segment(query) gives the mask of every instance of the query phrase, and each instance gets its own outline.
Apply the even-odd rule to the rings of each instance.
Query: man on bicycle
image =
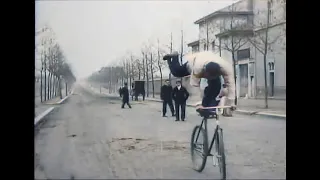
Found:
[[[182,63],[180,66],[179,59],[179,55],[176,51],[175,53],[164,55],[163,60],[167,60],[171,73],[176,77],[182,77],[186,76],[191,75],[190,79],[190,83],[192,86],[199,87],[200,85],[200,79],[204,78],[208,80],[208,85],[203,93],[202,102],[198,102],[197,105],[201,105],[204,107],[216,106],[220,103],[215,98],[220,94],[221,84],[220,75],[224,79],[224,83],[228,92],[226,96],[225,106],[232,106],[231,110],[235,109],[235,85],[233,72],[233,68],[231,64],[217,55],[209,51],[204,52],[199,52],[197,53],[184,55],[182,58]]]

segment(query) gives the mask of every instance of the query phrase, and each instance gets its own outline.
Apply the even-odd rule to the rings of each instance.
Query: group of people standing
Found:
[[[166,114],[167,110],[167,106],[168,104],[170,109],[173,117],[177,117],[175,121],[180,121],[180,108],[181,110],[181,121],[185,121],[186,102],[189,96],[189,93],[186,88],[182,86],[181,81],[177,81],[176,83],[176,87],[172,88],[172,87],[169,80],[164,81],[166,84],[161,87],[160,97],[163,102],[163,107],[162,112],[163,117],[167,117]],[[174,102],[174,107],[173,104],[173,100]]]

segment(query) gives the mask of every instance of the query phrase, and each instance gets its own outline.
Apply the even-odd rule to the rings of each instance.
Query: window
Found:
[[[269,9],[269,14],[268,12],[269,18],[269,22],[267,23],[272,23],[273,13],[272,9]]]
[[[269,67],[269,71],[274,71],[274,63],[272,62],[270,62],[268,63]]]
[[[194,46],[193,45],[192,50],[193,53],[198,52],[198,46]]]
[[[270,0],[268,2],[268,12],[269,10],[268,14],[269,18],[268,16],[269,20],[268,24],[269,23],[273,22],[272,21],[273,15],[273,9],[272,11],[273,7],[273,2],[274,1]]]
[[[215,49],[215,45],[216,47],[215,42],[214,40],[212,43],[212,51],[216,50]]]
[[[250,57],[250,50],[248,47],[247,49],[239,50],[237,52],[237,60],[249,59]]]

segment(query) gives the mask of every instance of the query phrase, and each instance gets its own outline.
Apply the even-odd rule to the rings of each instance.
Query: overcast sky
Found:
[[[104,66],[125,56],[132,52],[135,55],[140,55],[141,46],[149,41],[155,43],[158,37],[162,46],[169,45],[171,32],[173,33],[174,45],[174,49],[178,50],[180,45],[181,29],[184,29],[184,34],[185,44],[198,39],[198,27],[193,22],[210,13],[229,5],[236,1],[226,0],[200,1],[106,1],[108,0],[100,1],[65,1],[36,1],[36,29],[40,28],[47,23],[54,31],[57,39],[64,51],[68,61],[71,65],[76,76],[80,78],[85,77]]]

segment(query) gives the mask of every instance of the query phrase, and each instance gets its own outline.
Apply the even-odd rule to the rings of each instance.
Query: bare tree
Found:
[[[40,78],[40,101],[43,102],[43,76],[44,66],[45,68],[44,64],[45,63],[44,60],[45,62],[44,54],[44,50],[41,50],[41,63]]]
[[[160,75],[160,85],[162,88],[163,74],[162,70],[165,66],[165,61],[164,61],[161,59],[159,58],[163,56],[163,52],[162,54],[160,47],[159,46],[159,39],[157,40],[158,46],[157,51],[158,57],[157,62],[158,68]],[[170,72],[169,76],[171,74]]]
[[[155,97],[154,86],[154,78],[156,71],[157,73],[159,69],[158,68],[158,62],[155,57],[154,59],[156,53],[154,52],[156,52],[154,47],[149,41],[149,44],[146,49],[147,49],[148,54],[150,54],[150,59],[146,58],[147,62],[146,65],[148,69],[147,74],[149,78],[151,76],[152,89],[153,97]]]
[[[129,79],[128,73],[128,70],[127,63],[125,58],[123,58],[121,62],[122,62],[122,65],[124,72],[123,76],[124,74],[123,79],[127,79],[126,80],[127,83]],[[124,80],[122,80],[122,84],[124,84]]]
[[[145,44],[143,48],[142,46],[141,52],[143,56],[144,63],[143,63],[144,79],[145,81],[146,79],[146,96],[149,97],[149,79],[150,75],[149,70],[149,64],[150,64],[148,59],[148,55],[150,48],[146,45]]]
[[[267,7],[265,12],[264,10],[259,11],[260,17],[256,23],[255,21],[255,29],[259,29],[254,32],[254,36],[252,38],[248,38],[249,42],[263,55],[264,73],[264,78],[265,100],[265,108],[268,108],[268,95],[267,74],[267,59],[268,51],[272,49],[272,45],[277,42],[282,43],[278,41],[284,41],[286,40],[280,38],[284,36],[285,36],[285,29],[275,35],[271,35],[269,34],[270,30],[272,27],[271,25],[279,24],[281,21],[285,21],[286,20],[282,18],[278,18],[275,16],[273,16],[274,9],[273,4],[274,6],[273,1],[269,0],[265,2]],[[281,3],[285,3],[285,1],[281,1]],[[265,17],[262,16],[265,15]]]
[[[181,66],[183,62],[182,63],[182,59],[184,51],[183,45],[184,47],[183,34],[183,30],[181,30],[181,49],[180,56],[180,60]],[[183,80],[182,76],[181,79],[181,85],[183,81]]]
[[[146,65],[145,60],[145,55],[144,50],[141,50],[142,58],[142,66],[143,76],[143,80],[147,79],[146,78],[146,67],[145,63]]]
[[[172,33],[171,31],[170,38],[170,53],[172,53],[173,49],[173,38]],[[171,85],[171,70],[169,73],[169,81]]]
[[[252,29],[252,22],[248,22],[248,21],[253,14],[250,12],[247,13],[245,20],[246,22],[240,21],[242,20],[234,16],[238,11],[234,5],[233,3],[229,8],[228,14],[230,15],[227,17],[231,19],[226,19],[225,18],[225,22],[228,22],[227,27],[223,27],[224,31],[216,36],[220,37],[219,38],[219,43],[220,57],[221,55],[221,51],[222,49],[227,51],[231,53],[232,57],[232,63],[233,67],[234,77],[235,84],[239,83],[236,81],[237,77],[236,66],[236,57],[235,55],[237,51],[241,49],[244,45],[248,44],[248,36],[252,36],[253,32],[253,31],[249,29]],[[237,106],[237,93],[235,93],[235,103]],[[226,110],[224,113],[225,114]]]
[[[155,97],[154,88],[154,63],[153,54],[151,51],[150,56],[150,66],[151,70],[150,68],[151,72],[151,77],[152,83],[152,87],[153,99]]]
[[[48,78],[47,74],[49,69],[49,58],[51,50],[53,41],[52,37],[47,37],[49,38],[46,38],[44,45],[45,50],[44,53],[44,62],[43,60],[44,66],[44,86],[45,84],[44,89],[45,89],[44,94],[45,99],[44,100],[46,101],[50,99],[49,96],[49,91],[48,93],[49,87]]]
[[[138,77],[138,80],[141,80],[141,76],[143,75],[143,68],[142,59],[138,58],[136,58],[133,63],[134,65],[134,74],[137,79]]]

